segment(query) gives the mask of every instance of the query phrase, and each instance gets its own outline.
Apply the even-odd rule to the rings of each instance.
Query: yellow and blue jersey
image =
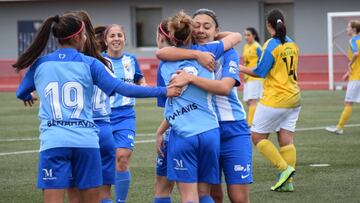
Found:
[[[356,80],[360,80],[360,57],[359,55],[353,64],[352,64],[349,77],[349,81]],[[353,54],[358,53],[359,53],[360,45],[360,35],[355,35],[350,41],[349,59],[352,60]]]
[[[255,41],[253,44],[249,45],[250,44],[245,44],[243,48],[243,54],[244,66],[251,68],[255,68],[257,65],[261,56],[262,51],[261,49],[261,45],[257,42]],[[246,74],[244,74],[244,78],[245,82],[253,80],[264,80],[261,78],[252,77]]]
[[[295,42],[288,37],[286,37],[286,41],[283,45],[280,40],[276,38],[269,39],[264,45],[262,54],[259,62],[257,66],[253,71],[256,75],[266,79],[264,81],[264,89],[263,96],[260,100],[260,103],[266,106],[277,108],[292,108],[300,106],[300,89],[298,85],[298,77],[297,73],[298,69],[298,63],[299,49]]]

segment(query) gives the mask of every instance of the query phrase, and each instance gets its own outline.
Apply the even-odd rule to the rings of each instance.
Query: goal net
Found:
[[[340,89],[344,87],[346,83],[342,79],[343,74],[347,71],[348,65],[348,52],[350,44],[349,45],[350,36],[347,35],[346,29],[347,25],[350,20],[360,20],[360,11],[356,12],[331,12],[327,14],[328,36],[328,64],[329,90]]]

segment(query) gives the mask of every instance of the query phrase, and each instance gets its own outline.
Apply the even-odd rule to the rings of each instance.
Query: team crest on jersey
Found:
[[[131,65],[131,63],[132,61],[130,57],[123,56],[125,57],[122,59],[123,68],[124,66],[125,70],[130,71]]]

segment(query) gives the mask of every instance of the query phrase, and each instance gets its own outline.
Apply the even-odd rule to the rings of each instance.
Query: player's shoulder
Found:
[[[132,59],[133,60],[137,60],[137,59],[136,55],[131,53],[126,52],[124,53],[123,54],[122,58]]]

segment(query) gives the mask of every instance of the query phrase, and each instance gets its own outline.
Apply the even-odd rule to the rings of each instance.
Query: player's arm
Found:
[[[167,120],[165,119],[164,119],[158,128],[156,132],[156,148],[157,152],[160,156],[164,157],[164,154],[162,150],[161,150],[164,144],[163,135],[169,127],[169,124]]]
[[[33,105],[36,98],[34,94],[31,92],[35,91],[35,85],[34,81],[35,67],[30,67],[25,76],[22,80],[16,92],[16,94],[17,98],[23,100],[25,106],[31,106]]]
[[[235,84],[235,80],[232,78],[224,78],[220,80],[213,80],[195,76],[195,75],[190,74],[182,70],[181,71],[177,71],[177,76],[170,82],[176,86],[182,86],[188,84],[192,84],[204,90],[213,94],[225,96],[229,95],[230,91],[231,91]]]
[[[236,32],[231,32],[227,31],[225,32],[221,32],[219,33],[217,38],[221,40],[223,42],[224,50],[225,51],[226,51],[232,48],[236,45],[240,43],[242,39],[242,35],[240,33]]]
[[[263,52],[259,62],[256,68],[252,69],[248,67],[246,67],[242,65],[238,66],[241,68],[239,68],[240,72],[247,74],[253,77],[264,78],[265,78],[267,74],[271,69],[274,62],[274,58],[270,51],[266,49]]]
[[[120,80],[116,78],[116,76],[106,68],[104,66],[100,61],[95,60],[91,66],[91,74],[95,85],[96,85],[105,93],[109,96],[115,92],[123,95],[127,97],[143,98],[163,96],[179,96],[181,92],[180,88],[174,86],[164,87],[146,87],[135,85],[127,84]]]
[[[212,71],[214,70],[216,64],[214,55],[210,52],[205,52],[196,50],[188,49],[173,47],[165,47],[156,51],[156,55],[158,59],[166,61],[189,60],[187,59],[190,59],[197,60],[202,66]]]

